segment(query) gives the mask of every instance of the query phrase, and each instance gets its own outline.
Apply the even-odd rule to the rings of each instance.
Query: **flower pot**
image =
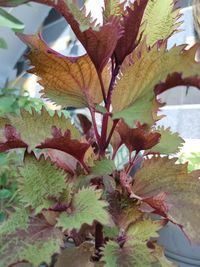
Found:
[[[165,254],[170,260],[175,262],[176,263],[181,267],[195,267],[200,266],[200,246],[194,245],[190,243],[190,242],[179,228],[171,223],[168,223],[160,232],[160,236],[158,240],[159,244],[164,246],[165,248]]]

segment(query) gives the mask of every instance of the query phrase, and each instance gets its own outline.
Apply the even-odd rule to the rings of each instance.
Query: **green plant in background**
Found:
[[[1,8],[0,9],[0,27],[4,27],[9,28],[16,32],[20,32],[24,30],[24,24],[16,18],[10,14],[5,10]],[[2,37],[0,37],[0,49],[5,49],[7,48],[7,44],[5,39]]]
[[[17,184],[16,179],[18,175],[16,167],[22,163],[23,155],[24,150],[18,151],[20,150],[12,152],[0,153],[0,221],[2,221],[6,218],[10,211],[11,207],[17,205],[17,199],[16,195],[17,189]],[[0,116],[5,115],[9,113],[14,114],[20,114],[20,109],[23,108],[29,111],[34,107],[37,111],[41,110],[43,105],[43,101],[35,98],[31,98],[27,95],[18,95],[18,89],[11,89],[5,88],[1,89],[0,98]]]
[[[188,162],[188,169],[190,172],[194,170],[200,169],[200,152],[192,152],[190,153],[181,153],[179,157],[179,162],[182,163]]]

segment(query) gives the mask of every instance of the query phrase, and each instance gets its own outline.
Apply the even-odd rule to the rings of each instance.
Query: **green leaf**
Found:
[[[30,151],[46,139],[52,137],[52,127],[60,128],[63,133],[67,130],[70,130],[72,138],[79,138],[80,134],[78,130],[71,124],[70,120],[66,118],[64,114],[60,116],[56,110],[51,116],[44,106],[40,112],[36,112],[33,108],[31,113],[23,109],[22,108],[20,112],[20,116],[14,115],[9,115],[7,116],[9,120],[11,125],[15,127],[17,131],[20,135],[23,141],[29,145]],[[40,131],[37,130],[40,129]]]
[[[86,14],[85,6],[81,10],[77,4],[75,4],[73,0],[64,0],[67,6],[71,13],[74,17],[78,23],[81,31],[85,31],[89,29],[90,27],[94,29],[94,30],[98,30],[98,27],[95,27],[94,22],[93,24],[92,19],[90,15],[90,13],[87,17]]]
[[[12,192],[7,189],[1,189],[0,192],[0,199],[4,199],[9,198],[12,196]]]
[[[153,263],[152,267],[174,267],[179,266],[171,262],[165,257],[164,253],[164,249],[160,246],[156,245],[158,244],[153,244],[153,245],[155,248],[153,254],[154,257],[156,258],[157,262]]]
[[[152,121],[151,114],[155,113],[155,106],[159,109],[159,105],[155,104],[155,95],[154,90],[156,86],[163,82],[164,84],[168,76],[171,75],[173,80],[173,73],[182,73],[180,83],[181,85],[182,79],[188,78],[188,84],[192,83],[191,77],[196,77],[199,72],[199,63],[195,61],[195,56],[197,49],[197,45],[185,51],[184,46],[174,46],[171,50],[166,50],[166,44],[164,41],[159,47],[156,45],[149,49],[147,48],[146,44],[142,43],[138,46],[130,56],[126,58],[121,68],[122,73],[118,76],[118,80],[112,98],[113,114],[117,113],[116,118],[122,118],[127,121],[130,126],[131,120],[131,115],[135,118],[135,113],[141,117],[137,119],[150,124]],[[134,107],[135,103],[139,111],[138,113]],[[179,86],[179,81],[175,84]],[[154,121],[158,119],[153,117]],[[152,107],[149,103],[152,102]],[[144,115],[141,111],[144,110]],[[170,87],[166,88],[170,90]],[[147,111],[149,108],[149,114]]]
[[[19,168],[19,172],[21,177],[19,179],[19,189],[21,201],[32,207],[37,208],[43,206],[47,209],[47,203],[52,204],[52,202],[48,202],[51,198],[58,199],[61,195],[62,191],[67,187],[67,183],[65,181],[66,175],[63,170],[59,169],[49,160],[44,158],[43,156],[38,160],[32,155],[27,154],[25,157],[23,166]]]
[[[24,28],[25,27],[24,24],[10,14],[6,11],[4,9],[0,8],[0,26],[5,27],[7,27],[13,29],[15,31],[22,31]]]
[[[150,0],[152,1],[148,1],[148,5],[147,5],[143,19],[143,23],[141,33],[143,30],[143,35],[146,39],[148,45],[152,46],[154,44],[159,40],[164,40],[166,39],[174,33],[180,25],[182,23],[178,23],[177,20],[179,17],[179,10],[174,10],[174,1],[172,0]]]
[[[128,242],[121,248],[117,243],[113,241],[108,241],[110,242],[107,242],[103,249],[102,253],[103,253],[102,261],[106,262],[105,267],[143,267],[150,267],[152,266],[153,258],[150,249],[147,248],[146,244],[140,244],[142,243],[132,245]]]
[[[156,238],[159,236],[157,232],[158,231],[163,227],[163,221],[142,220],[139,220],[129,226],[127,233],[128,236],[132,236],[133,238],[133,243],[141,241],[142,242],[148,241],[151,238]]]
[[[102,176],[108,174],[112,174],[115,169],[116,171],[116,165],[115,167],[114,161],[110,160],[106,158],[99,161],[96,161],[94,166],[91,169],[91,174],[97,176]]]
[[[21,230],[25,230],[28,228],[29,216],[29,215],[26,209],[18,208],[15,212],[11,213],[11,214],[7,220],[3,222],[4,223],[0,225],[0,235],[6,235],[14,233],[15,231],[20,229]]]
[[[108,224],[109,222],[109,216],[107,210],[106,212],[106,207],[109,205],[104,201],[99,199],[101,195],[100,192],[91,187],[87,187],[89,188],[84,188],[78,191],[74,196],[72,200],[72,208],[71,212],[64,212],[59,216],[57,226],[62,227],[64,231],[65,230],[80,229],[83,224],[93,225],[91,224],[95,221],[94,220],[99,222],[104,225]]]
[[[166,130],[163,126],[155,129],[155,131],[161,134],[161,138],[159,143],[150,150],[153,152],[170,155],[170,154],[174,154],[179,152],[184,143],[184,140],[180,137],[178,133],[172,133],[170,130],[170,128],[166,128]]]
[[[128,127],[133,127],[138,120],[141,124],[146,123],[150,124],[151,125],[154,123],[153,116],[151,112],[149,112],[152,108],[152,96],[150,93],[149,96],[145,96],[136,100],[133,105],[121,111],[114,113],[112,118],[114,119],[112,120],[123,118],[125,122],[130,126]]]
[[[113,0],[104,0],[104,5],[105,7],[103,11],[104,22],[107,22],[111,16],[117,16],[121,17],[123,15],[124,11],[124,3],[120,3],[119,1]]]
[[[10,7],[12,7],[23,4],[24,3],[28,2],[28,0],[8,0],[10,1],[5,0],[1,0],[0,3],[1,6]]]
[[[8,47],[6,41],[2,38],[0,38],[0,48],[3,49],[7,49]]]
[[[181,227],[190,239],[195,242],[199,242],[198,236],[200,235],[200,230],[198,226],[198,223],[200,219],[200,214],[196,211],[200,209],[200,192],[199,171],[188,173],[187,168],[187,164],[176,164],[177,159],[175,158],[170,159],[167,157],[161,157],[155,156],[150,159],[146,159],[143,164],[143,165],[135,175],[132,189],[134,194],[140,197],[145,204],[150,206],[156,213],[161,214],[167,218],[181,226]]]
[[[0,263],[0,267],[10,266],[15,263],[23,261],[27,261],[31,263],[33,267],[38,267],[41,263],[45,263],[50,264],[52,255],[60,252],[60,248],[62,241],[63,236],[59,229],[57,229],[53,226],[47,224],[43,217],[36,217],[31,219],[27,229],[25,230],[19,230],[14,233],[7,235],[0,236],[0,256],[1,260]]]

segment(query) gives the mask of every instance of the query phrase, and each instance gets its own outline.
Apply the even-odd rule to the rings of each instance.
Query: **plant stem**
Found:
[[[94,131],[96,138],[98,145],[100,140],[100,135],[99,135],[96,122],[95,115],[95,114],[92,108],[89,108],[91,116],[92,122],[94,129]]]
[[[119,71],[119,67],[117,64],[114,69],[113,66],[113,61],[112,64],[112,76],[109,87],[108,91],[108,95],[106,101],[105,108],[107,109],[107,113],[103,115],[102,127],[101,132],[101,137],[100,154],[103,156],[105,153],[105,151],[109,143],[106,141],[107,137],[108,120],[109,118],[110,113],[111,99],[112,93],[114,86],[115,81]],[[112,133],[113,135],[114,130],[114,128]],[[109,138],[110,138],[113,136],[111,135]]]
[[[129,173],[132,169],[139,161],[143,159],[144,155],[142,155],[142,156],[137,158],[139,151],[137,152],[136,153],[131,161],[128,166],[127,171],[126,169],[126,174],[130,174]]]
[[[100,81],[101,89],[103,97],[103,99],[106,106],[107,101],[106,98],[106,92],[102,78],[102,74],[100,73],[98,73],[99,81]]]
[[[115,120],[113,123],[113,125],[111,129],[110,133],[106,142],[105,148],[106,146],[107,148],[109,144],[113,134],[118,122],[119,122],[119,120]]]
[[[102,247],[104,241],[103,232],[103,226],[99,223],[96,224],[95,235],[95,248],[97,252],[97,256],[99,256],[99,252],[101,247]]]

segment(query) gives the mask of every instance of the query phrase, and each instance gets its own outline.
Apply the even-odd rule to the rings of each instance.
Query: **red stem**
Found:
[[[106,92],[102,78],[102,74],[100,73],[98,73],[99,81],[100,81],[101,89],[103,97],[104,102],[106,106],[107,99],[106,101]]]
[[[95,116],[95,114],[92,108],[89,108],[91,116],[92,122],[94,129],[94,131],[98,145],[99,145],[100,140],[100,136],[98,132],[96,121]]]
[[[141,160],[143,159],[144,155],[140,156],[142,157],[137,158],[138,154],[140,151],[136,152],[136,153],[131,161],[128,166],[126,172],[126,174],[130,174],[129,173],[134,166]]]
[[[100,249],[103,244],[104,240],[103,233],[103,226],[99,223],[96,224],[95,233],[95,248],[97,252],[97,257],[101,256],[99,255]]]
[[[113,123],[113,125],[110,132],[106,142],[105,148],[106,146],[107,148],[110,142],[115,129],[119,121],[120,120],[115,120]]]

